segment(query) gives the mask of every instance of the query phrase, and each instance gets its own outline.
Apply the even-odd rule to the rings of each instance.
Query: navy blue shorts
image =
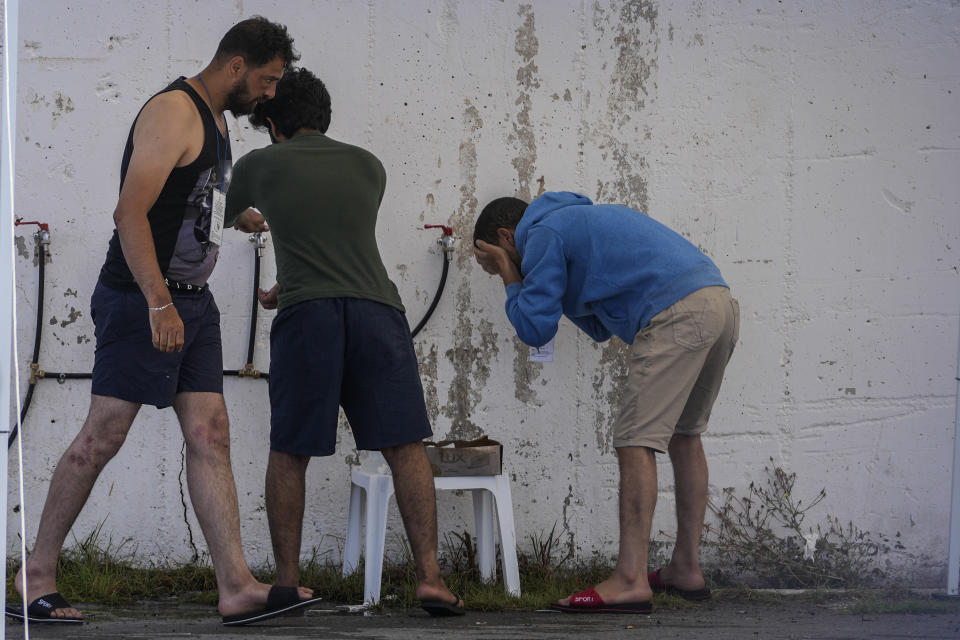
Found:
[[[220,313],[208,288],[202,295],[173,295],[173,301],[184,324],[185,337],[183,351],[164,354],[153,347],[146,300],[139,290],[129,291],[112,288],[98,281],[91,299],[91,314],[95,325],[96,347],[91,390],[93,394],[164,408],[172,405],[175,395],[181,392],[209,392],[222,394],[223,384],[222,350],[220,334]]]
[[[305,456],[326,456],[335,453],[339,406],[343,406],[358,449],[375,450],[422,440],[432,435],[427,414],[414,346],[405,315],[393,307],[369,300],[350,298],[325,298],[302,302],[280,312],[273,321],[271,332],[271,357],[269,387],[271,406],[271,450]]]

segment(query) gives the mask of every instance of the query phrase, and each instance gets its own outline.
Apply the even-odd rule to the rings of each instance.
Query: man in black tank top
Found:
[[[34,622],[82,622],[82,615],[56,592],[56,566],[60,549],[104,465],[118,452],[142,404],[175,408],[185,438],[188,487],[215,569],[219,592],[219,609],[225,624],[246,624],[313,603],[311,589],[272,587],[254,580],[242,553],[235,483],[230,464],[228,419],[222,393],[222,362],[218,311],[206,283],[216,261],[223,218],[217,216],[229,179],[232,158],[224,111],[238,115],[251,112],[257,103],[272,97],[283,70],[298,58],[285,28],[258,16],[234,25],[221,40],[213,61],[194,78],[180,78],[148,101],[133,123],[123,156],[119,200],[113,216],[116,226],[92,301],[97,342],[90,409],[86,421],[54,470],[32,553],[26,563],[27,617]],[[244,231],[265,230],[263,220],[253,220]],[[15,577],[18,592],[24,589],[23,569]]]

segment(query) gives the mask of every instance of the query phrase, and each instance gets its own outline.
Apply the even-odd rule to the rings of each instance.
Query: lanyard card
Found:
[[[222,237],[225,215],[226,197],[224,193],[218,189],[213,189],[211,220],[209,239],[211,243],[220,246],[222,242]]]

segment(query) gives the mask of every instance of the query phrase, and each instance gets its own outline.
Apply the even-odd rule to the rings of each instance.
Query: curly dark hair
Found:
[[[282,59],[286,69],[301,58],[293,47],[293,39],[288,34],[286,26],[270,21],[262,16],[254,16],[235,25],[223,36],[218,46],[214,59],[221,64],[238,55],[242,56],[248,65],[254,67],[262,67],[278,57]]]
[[[307,69],[300,67],[288,72],[278,81],[274,98],[258,104],[248,119],[255,128],[270,131],[267,117],[272,120],[279,133],[288,138],[302,128],[318,130],[322,133],[327,132],[331,119],[331,97],[323,82]]]
[[[489,202],[482,210],[476,221],[474,231],[474,246],[479,239],[491,244],[497,244],[497,232],[499,228],[515,229],[522,217],[528,205],[526,201],[513,197],[502,197]]]

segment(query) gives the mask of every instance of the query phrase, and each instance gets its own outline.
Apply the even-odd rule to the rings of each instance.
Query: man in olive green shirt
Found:
[[[271,403],[271,446],[266,481],[266,502],[279,584],[297,585],[305,489],[305,472],[311,456],[331,456],[335,450],[338,410],[341,405],[350,423],[358,449],[381,450],[392,470],[399,509],[411,544],[418,575],[417,595],[430,615],[463,615],[463,603],[444,586],[437,559],[437,535],[434,484],[422,441],[431,436],[412,338],[396,286],[390,281],[376,245],[375,225],[386,182],[384,167],[372,153],[325,136],[330,121],[330,96],[322,82],[305,68],[286,73],[277,86],[275,99],[260,105],[250,119],[256,128],[267,129],[274,144],[247,154],[235,164],[227,198],[226,225],[236,225],[263,215],[269,225],[276,251],[278,285],[258,293],[263,307],[280,309],[271,329],[270,397]]]

